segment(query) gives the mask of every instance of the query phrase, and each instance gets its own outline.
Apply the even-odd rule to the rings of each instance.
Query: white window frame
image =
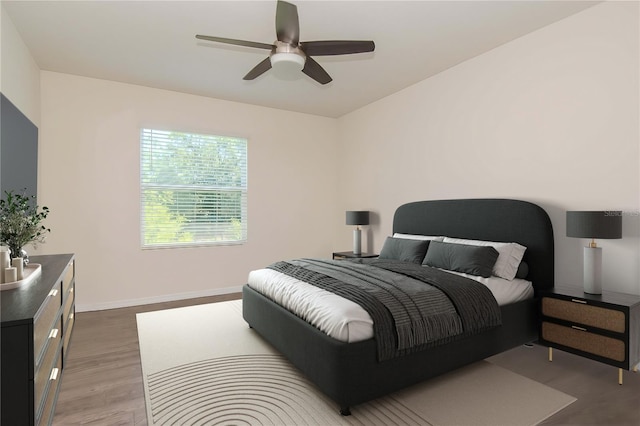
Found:
[[[247,242],[248,139],[243,138],[141,128],[140,133],[140,228],[141,248],[146,249],[195,247],[242,244]],[[190,167],[182,167],[173,160],[188,163]]]

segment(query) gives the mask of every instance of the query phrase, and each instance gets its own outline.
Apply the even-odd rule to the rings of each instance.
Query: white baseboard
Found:
[[[76,312],[82,312],[106,310],[120,308],[166,302],[204,297],[223,295],[227,294],[238,293],[242,291],[242,286],[234,286],[225,288],[194,292],[171,294],[146,298],[123,300],[111,302],[88,304],[76,304]]]

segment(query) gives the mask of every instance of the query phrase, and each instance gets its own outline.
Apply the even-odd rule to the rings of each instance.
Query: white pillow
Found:
[[[445,237],[439,236],[427,236],[423,235],[411,234],[394,233],[392,238],[399,238],[415,240],[422,240],[437,241],[441,242],[443,241]]]
[[[448,243],[463,244],[479,246],[492,246],[498,251],[499,255],[497,260],[493,268],[493,275],[509,280],[514,280],[519,266],[526,250],[526,247],[516,243],[493,242],[489,241],[473,240],[460,239],[456,238],[445,237],[443,242]]]

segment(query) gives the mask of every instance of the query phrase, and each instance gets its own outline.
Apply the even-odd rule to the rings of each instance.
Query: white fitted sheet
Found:
[[[335,294],[271,269],[261,269],[249,272],[248,286],[266,296],[335,339],[345,342],[355,342],[370,339],[373,335],[373,321],[367,312],[358,304]],[[521,279],[507,280],[495,277],[484,278],[455,272],[447,271],[478,281],[489,288],[500,306],[532,298],[534,294],[532,283]]]

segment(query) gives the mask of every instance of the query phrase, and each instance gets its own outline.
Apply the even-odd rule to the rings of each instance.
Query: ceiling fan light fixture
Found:
[[[294,68],[298,71],[302,70],[305,64],[306,58],[298,53],[288,52],[283,52],[279,53],[273,53],[270,57],[272,67],[277,68],[281,68],[294,69]]]
[[[344,55],[369,52],[373,52],[375,48],[374,41],[344,40],[325,40],[306,42],[299,42],[299,22],[297,6],[284,0],[278,0],[276,8],[276,33],[277,39],[271,44],[197,34],[195,38],[214,42],[270,50],[270,55],[259,63],[244,76],[242,80],[253,80],[273,68],[278,78],[286,80],[296,80],[301,75],[300,71],[318,83],[324,85],[332,81],[331,77],[312,56],[323,56]]]

